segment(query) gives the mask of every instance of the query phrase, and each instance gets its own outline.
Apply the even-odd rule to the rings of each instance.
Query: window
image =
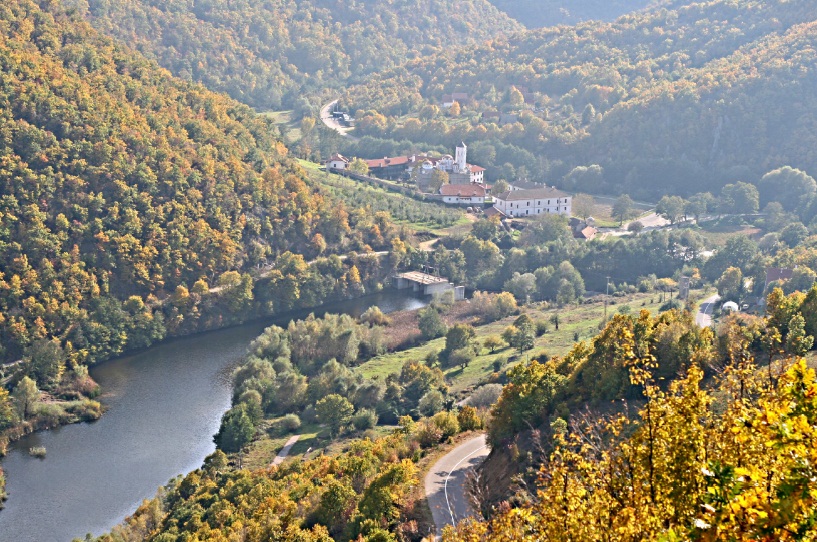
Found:
[[[531,203],[529,200],[527,203],[528,208],[530,206],[531,204]]]

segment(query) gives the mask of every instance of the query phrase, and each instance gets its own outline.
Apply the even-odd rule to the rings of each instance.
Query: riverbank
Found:
[[[132,355],[120,357],[91,367],[90,375],[105,392],[97,398],[105,409],[104,417],[91,424],[74,424],[51,431],[34,432],[12,445],[2,463],[6,476],[9,499],[0,515],[0,539],[43,542],[68,540],[109,531],[175,476],[195,470],[215,448],[212,437],[217,432],[222,415],[230,407],[231,389],[225,375],[244,355],[249,344],[270,325],[287,326],[290,320],[331,312],[359,316],[374,304],[388,312],[417,308],[427,302],[402,292],[388,290],[378,293],[308,309],[289,312],[240,326],[169,340]],[[49,451],[45,459],[30,457],[28,449],[43,446]]]

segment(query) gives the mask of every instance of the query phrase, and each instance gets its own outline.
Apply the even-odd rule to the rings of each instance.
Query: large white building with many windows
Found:
[[[520,217],[535,216],[543,214],[559,214],[570,216],[572,211],[571,206],[572,197],[566,193],[551,187],[543,187],[529,190],[511,190],[494,196],[494,208],[508,217]]]

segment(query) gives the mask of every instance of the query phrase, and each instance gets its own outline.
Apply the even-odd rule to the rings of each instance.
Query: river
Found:
[[[108,410],[99,421],[73,425],[31,435],[12,445],[2,465],[6,473],[9,499],[0,514],[0,542],[64,542],[89,533],[98,535],[109,530],[134,511],[142,500],[154,496],[158,488],[175,476],[198,468],[205,457],[216,449],[211,438],[219,427],[221,415],[230,407],[229,367],[240,359],[249,343],[266,327],[274,323],[286,325],[290,319],[303,317],[311,311],[302,311],[258,322],[165,342],[140,353],[106,362],[92,368],[90,373],[103,389],[102,401]],[[358,299],[324,306],[312,312],[343,312],[357,316],[370,306],[377,305],[385,312],[419,308],[426,302],[401,292],[389,291]],[[31,446],[46,446],[47,458],[39,459],[27,455]]]

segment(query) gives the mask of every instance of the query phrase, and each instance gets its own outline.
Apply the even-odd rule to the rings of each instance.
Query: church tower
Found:
[[[467,147],[464,142],[460,144],[462,145],[456,147],[455,160],[455,167],[457,173],[466,173],[466,165]]]

